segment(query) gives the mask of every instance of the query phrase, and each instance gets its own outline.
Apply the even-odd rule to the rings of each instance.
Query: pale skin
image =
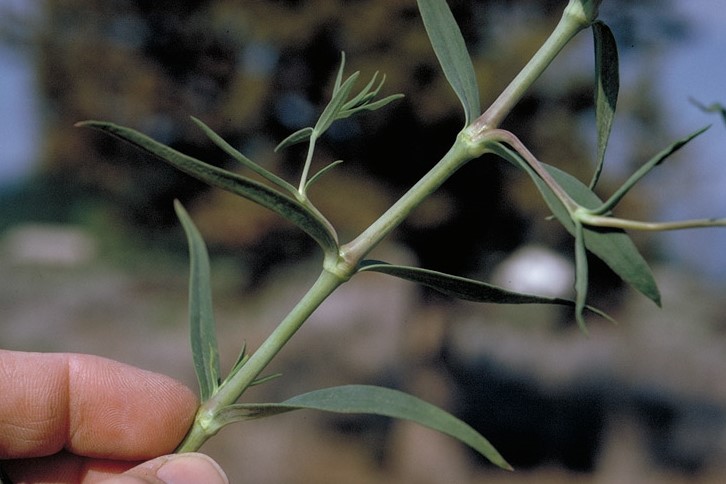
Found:
[[[201,454],[170,454],[189,428],[198,405],[197,396],[183,384],[169,377],[96,356],[64,353],[46,354],[0,350],[0,464],[15,483],[103,483],[110,484],[143,483],[161,483],[178,484],[196,482],[219,484],[228,482],[220,468],[209,458]]]

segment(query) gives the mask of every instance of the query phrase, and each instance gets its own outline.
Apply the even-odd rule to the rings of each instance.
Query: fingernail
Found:
[[[196,484],[200,483],[217,484],[229,484],[228,478],[219,465],[206,455],[199,453],[188,453],[171,456],[156,472],[156,476],[166,484]]]

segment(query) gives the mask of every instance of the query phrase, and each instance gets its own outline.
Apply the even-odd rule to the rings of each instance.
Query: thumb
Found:
[[[118,476],[103,481],[102,484],[196,484],[200,483],[213,484],[229,484],[227,477],[218,464],[209,457],[200,453],[186,453],[184,454],[172,454],[156,458],[139,465]]]

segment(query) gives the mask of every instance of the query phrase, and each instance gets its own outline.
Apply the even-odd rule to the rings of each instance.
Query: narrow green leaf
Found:
[[[584,239],[584,230],[582,222],[575,222],[575,251],[576,273],[575,278],[576,308],[575,315],[579,326],[583,332],[587,333],[587,329],[583,314],[587,299],[589,278],[588,271],[588,264]]]
[[[247,361],[250,358],[246,351],[246,340],[243,344],[239,354],[229,374],[225,379],[224,383],[235,375]]]
[[[374,111],[383,107],[396,100],[403,98],[405,96],[402,94],[393,94],[379,100],[361,105],[354,108],[342,111],[337,119],[344,119],[358,113],[362,111]]]
[[[479,281],[425,269],[414,267],[392,265],[383,262],[368,260],[362,262],[359,271],[369,271],[381,273],[393,276],[429,287],[444,294],[464,300],[482,303],[515,304],[541,304],[560,305],[576,307],[575,301],[562,298],[540,296],[517,292]],[[612,320],[609,316],[594,307],[586,306],[587,309],[607,319]]]
[[[465,126],[469,125],[480,113],[479,91],[473,65],[460,30],[445,0],[418,0],[418,5],[424,25],[432,46],[447,79],[463,106],[465,115]]]
[[[253,380],[250,384],[250,387],[260,385],[268,382],[278,378],[282,376],[282,373],[278,373],[270,375],[269,375],[262,377],[257,378]]]
[[[219,357],[213,309],[210,275],[210,265],[206,246],[201,235],[180,202],[174,201],[174,208],[187,236],[190,258],[189,308],[190,330],[190,336],[194,365],[200,389],[200,398],[202,402],[208,400],[217,390],[220,380]]]
[[[635,185],[639,181],[653,169],[695,138],[707,130],[709,125],[696,131],[673,143],[666,148],[655,155],[643,165],[604,203],[592,212],[596,214],[603,214],[608,212],[614,208],[620,201]]]
[[[381,387],[365,385],[346,385],[314,391],[297,396],[278,404],[240,404],[232,405],[222,410],[215,420],[226,423],[265,417],[300,409],[309,409],[340,413],[359,413],[372,414],[412,421],[448,435],[468,445],[480,453],[494,464],[504,469],[511,470],[510,466],[493,446],[480,434],[469,425],[443,410],[412,395],[396,390]]]
[[[97,121],[87,121],[75,124],[77,126],[95,128],[124,140],[146,152],[155,156],[186,173],[213,186],[229,191],[274,211],[303,230],[317,242],[328,256],[337,256],[338,246],[337,237],[331,224],[317,212],[294,199],[253,180],[214,166],[179,152],[133,129],[119,126],[112,123]]]
[[[341,110],[342,111],[350,109],[366,102],[376,96],[385,82],[385,75],[384,75],[376,88],[372,91],[371,91],[380,73],[376,71],[368,83],[356,96],[345,102]]]
[[[344,50],[341,53],[341,63],[338,71],[336,77],[333,90],[333,94],[337,93],[341,86],[344,70],[346,58]]]
[[[296,188],[283,179],[249,159],[233,147],[222,138],[198,118],[192,116],[191,118],[194,123],[203,130],[203,131],[210,139],[213,142],[225,152],[243,165],[272,183],[277,186],[286,190],[293,194],[297,192]]]
[[[282,141],[275,147],[274,151],[277,152],[290,146],[306,141],[310,138],[314,131],[312,127],[305,127],[293,133],[287,137]]]
[[[622,229],[584,226],[583,231],[585,247],[602,260],[622,279],[651,300],[660,305],[660,293],[650,268],[628,235]],[[504,145],[498,143],[489,147],[490,150],[527,172],[540,192],[553,214],[572,235],[576,235],[575,225],[569,213],[552,191],[517,152]],[[543,164],[560,186],[580,205],[590,210],[602,206],[602,201],[585,185],[576,178],[558,168]]]
[[[297,192],[294,186],[290,185],[289,183],[273,173],[254,162],[238,151],[233,146],[228,143],[201,120],[191,116],[193,122],[206,134],[209,139],[226,153],[243,165],[275,185],[288,191],[293,194]]]
[[[612,127],[619,90],[619,63],[617,47],[613,34],[607,25],[600,21],[596,21],[592,26],[594,39],[595,53],[596,86],[595,93],[596,124],[597,128],[597,161],[596,170],[590,185],[591,190],[596,186],[603,168],[606,150]]]
[[[343,163],[343,160],[338,160],[333,162],[321,169],[312,177],[308,180],[305,186],[305,192],[309,191],[310,186],[320,179],[325,174],[335,167]]]

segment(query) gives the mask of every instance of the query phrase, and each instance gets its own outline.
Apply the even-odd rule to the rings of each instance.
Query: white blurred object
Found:
[[[572,294],[574,282],[574,266],[569,260],[552,250],[538,245],[529,245],[517,250],[508,257],[495,269],[492,279],[494,284],[519,292],[552,297],[567,297]]]
[[[23,224],[7,231],[3,241],[4,256],[12,263],[19,264],[37,264],[66,267],[79,265],[92,261],[97,252],[97,242],[92,236],[82,229],[69,226],[53,224]]]

